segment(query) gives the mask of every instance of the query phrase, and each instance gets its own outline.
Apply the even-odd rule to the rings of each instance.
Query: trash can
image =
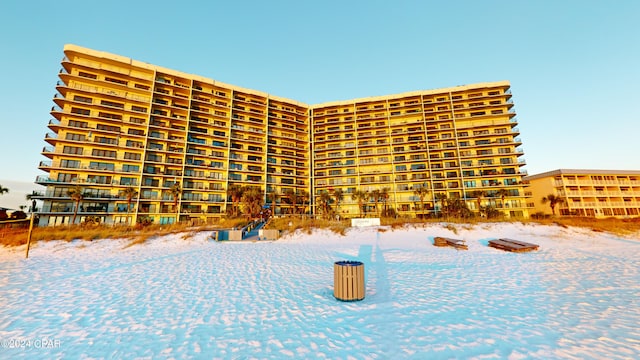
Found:
[[[364,263],[357,261],[338,261],[334,263],[334,297],[341,301],[358,301],[364,299],[365,295],[365,286]]]

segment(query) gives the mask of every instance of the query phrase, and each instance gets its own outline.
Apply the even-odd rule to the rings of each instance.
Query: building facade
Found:
[[[403,216],[430,216],[438,212],[436,193],[464,199],[472,210],[480,206],[493,206],[508,216],[527,216],[527,203],[522,182],[524,161],[508,82],[488,83],[313,105],[271,95],[152,65],[116,55],[66,44],[50,122],[43,155],[49,159],[41,162],[39,168],[49,174],[37,178],[36,183],[47,186],[40,198],[44,203],[40,214],[40,225],[68,224],[76,211],[80,221],[87,216],[96,216],[106,223],[132,223],[146,218],[159,224],[187,220],[214,222],[221,218],[230,205],[229,188],[233,186],[255,186],[263,192],[266,205],[275,198],[274,208],[277,213],[314,212],[315,197],[321,192],[342,189],[345,195],[339,212],[351,218],[359,213],[358,203],[350,197],[357,190],[384,190],[389,196],[384,202]],[[79,185],[85,196],[78,206],[67,193]],[[296,206],[282,198],[285,193],[299,194],[302,203]],[[421,202],[414,194],[419,187],[426,187],[430,194]],[[130,201],[123,192],[133,187],[139,194]],[[171,192],[173,184],[180,184],[181,194],[176,200]]]
[[[552,195],[559,197],[563,200],[555,206],[555,215],[566,216],[580,216],[600,218],[611,217],[623,218],[640,216],[640,171],[568,169],[559,169],[543,173],[529,176],[523,178],[531,185],[527,190],[531,196],[529,205],[532,213],[553,214],[549,205],[542,202],[542,198]]]

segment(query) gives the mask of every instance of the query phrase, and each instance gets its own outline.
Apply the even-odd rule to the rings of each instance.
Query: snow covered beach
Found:
[[[397,230],[382,227],[351,229],[345,237],[325,231],[289,236],[275,242],[211,242],[205,232],[184,240],[181,235],[169,236],[126,248],[127,240],[106,240],[90,242],[41,242],[32,248],[29,259],[24,259],[24,247],[0,250],[0,358],[310,358],[349,359],[427,358],[434,359],[465,358],[487,359],[554,358],[584,359],[593,358],[629,359],[640,358],[640,241],[582,229],[508,223],[492,224],[413,227]],[[360,302],[344,303],[333,298],[333,262],[339,260],[360,260],[366,265],[366,298]],[[488,240],[506,236],[541,245],[539,251],[519,254],[500,251],[487,246]],[[432,246],[435,235],[465,239],[470,249],[466,251]]]

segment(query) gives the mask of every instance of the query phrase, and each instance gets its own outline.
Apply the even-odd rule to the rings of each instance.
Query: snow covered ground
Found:
[[[275,242],[210,242],[205,232],[184,240],[180,234],[125,248],[129,241],[115,240],[38,243],[24,260],[24,248],[0,248],[0,359],[103,358],[263,358],[394,359],[401,358],[438,359],[461,358],[490,359],[635,359],[640,358],[640,241],[571,227],[507,224],[455,225],[456,233],[440,225],[396,230],[380,227],[353,229],[344,237],[325,231],[290,236]],[[342,303],[333,298],[333,261],[354,260],[364,261],[366,272],[366,298],[359,302]],[[509,253],[487,247],[488,240],[499,237],[509,237],[541,245],[539,252]],[[465,239],[469,246],[468,252],[432,246],[434,235]]]

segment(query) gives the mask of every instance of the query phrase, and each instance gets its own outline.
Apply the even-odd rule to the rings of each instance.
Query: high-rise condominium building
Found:
[[[344,217],[355,217],[364,211],[371,214],[385,208],[394,210],[400,215],[423,217],[436,215],[443,203],[437,197],[460,198],[474,211],[491,206],[508,216],[528,216],[522,178],[524,165],[509,82],[495,82],[312,105],[152,65],[120,56],[66,44],[49,127],[43,154],[50,160],[41,162],[39,167],[49,175],[37,177],[36,183],[46,186],[40,217],[40,225],[69,223],[77,211],[77,222],[88,216],[98,216],[104,223],[129,223],[146,218],[158,223],[172,223],[178,219],[215,222],[230,208],[231,196],[228,190],[237,186],[256,186],[263,192],[265,205],[277,213],[314,213],[317,195],[325,191],[335,194],[340,188],[344,195],[336,209]],[[377,201],[370,199],[361,207],[351,195],[363,191],[386,194]],[[68,194],[79,187],[84,195],[79,203]],[[181,190],[177,198],[171,190],[176,183]],[[133,188],[138,195],[128,198],[125,191]],[[421,198],[418,192],[420,188],[427,188]]]
[[[608,217],[616,217],[620,218],[640,216],[640,171],[624,170],[560,169],[528,176],[524,179],[531,185],[527,190],[531,195],[529,207],[536,213],[553,214],[548,200],[543,203],[542,199],[553,195],[561,200],[554,207],[555,214],[561,216],[581,216],[601,218]]]

